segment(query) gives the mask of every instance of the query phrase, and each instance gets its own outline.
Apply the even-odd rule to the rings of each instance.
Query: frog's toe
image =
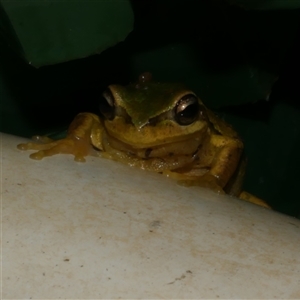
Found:
[[[30,143],[20,143],[22,144],[18,144],[17,147],[19,150],[25,150],[23,151],[28,150],[29,150],[28,145]]]
[[[17,145],[17,148],[21,150],[43,150],[51,148],[55,146],[56,144],[56,142],[44,143],[46,144],[34,143],[30,142],[28,143],[24,143]]]
[[[53,156],[53,155],[66,152],[62,150],[67,150],[63,147],[55,142],[51,142],[53,143],[42,144],[30,143],[20,144],[16,147],[21,150],[38,150],[38,151],[31,154],[30,153],[30,158],[37,160],[40,160],[45,157],[49,156]]]
[[[224,190],[223,189],[217,182],[216,178],[213,176],[209,174],[205,174],[204,176],[187,179],[182,179],[178,180],[178,182],[180,185],[189,186],[198,186],[212,190],[217,193],[220,194],[225,194]]]
[[[74,137],[70,137],[55,141],[53,141],[47,138],[45,139],[38,136],[38,139],[34,139],[42,142],[46,141],[46,143],[30,143],[20,144],[16,147],[21,150],[39,150],[31,154],[30,158],[37,160],[41,160],[45,157],[52,156],[58,154],[70,154],[74,155],[74,160],[80,162],[86,162],[84,157],[88,155],[90,144],[83,139],[76,138]]]
[[[33,135],[32,140],[35,142],[39,143],[48,144],[52,142],[53,142],[55,141],[47,136],[43,136],[37,135],[35,136],[34,137]]]
[[[240,199],[245,201],[250,202],[263,207],[270,209],[272,209],[270,205],[263,200],[247,192],[244,191],[243,190],[239,196]]]
[[[42,150],[35,152],[30,155],[30,158],[36,160],[40,160],[44,158],[45,157],[47,157],[62,153],[69,154],[73,154],[74,156],[74,160],[78,162],[85,162],[85,157],[84,159],[85,153],[77,152],[73,152],[73,148],[72,147],[68,147],[68,145],[61,143],[57,144],[59,145],[55,145],[55,146],[48,149]]]
[[[30,155],[29,157],[32,159],[36,160],[40,160],[44,157],[45,157],[44,151],[42,150],[39,151],[31,154]]]

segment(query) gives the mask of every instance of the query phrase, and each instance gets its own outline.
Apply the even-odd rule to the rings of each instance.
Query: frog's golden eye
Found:
[[[181,98],[177,103],[174,109],[175,117],[176,122],[181,125],[188,125],[193,123],[198,118],[199,114],[199,104],[198,100],[196,96],[192,94],[188,94]]]
[[[108,88],[107,90],[103,92],[103,97],[101,97],[99,105],[99,109],[101,113],[106,119],[110,120],[114,119],[115,115],[115,101],[114,97],[112,93]]]

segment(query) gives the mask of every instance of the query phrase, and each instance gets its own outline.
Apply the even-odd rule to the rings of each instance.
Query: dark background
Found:
[[[133,30],[124,41],[98,54],[61,63],[35,68],[0,34],[0,93],[1,131],[17,135],[29,137],[35,134],[47,134],[64,130],[76,114],[82,111],[90,111],[97,112],[97,98],[109,83],[127,83],[136,79],[141,72],[150,71],[157,80],[184,82],[198,94],[206,105],[234,126],[244,141],[248,160],[248,165],[245,182],[246,190],[264,199],[277,210],[300,218],[300,199],[298,190],[300,161],[299,157],[300,143],[299,69],[300,65],[299,9],[279,10],[248,10],[243,7],[230,5],[224,1],[168,1],[143,0],[131,2],[135,20]],[[87,39],[79,43],[89,43]]]

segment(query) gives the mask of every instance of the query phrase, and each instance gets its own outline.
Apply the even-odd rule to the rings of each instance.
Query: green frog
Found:
[[[206,107],[197,95],[183,84],[159,82],[153,81],[150,73],[144,73],[139,76],[138,81],[125,86],[115,84],[108,86],[99,102],[100,116],[87,112],[78,114],[69,127],[66,138],[54,141],[42,136],[35,137],[36,143],[31,142],[17,146],[22,150],[38,150],[29,156],[37,160],[60,153],[73,154],[76,161],[84,162],[92,146],[101,151],[102,156],[144,169],[161,173],[174,178],[184,185],[197,185],[209,188],[219,193],[226,193],[265,207],[269,207],[264,201],[252,195],[242,191],[242,184],[245,166],[245,161],[242,157],[243,149],[243,144],[235,130]]]

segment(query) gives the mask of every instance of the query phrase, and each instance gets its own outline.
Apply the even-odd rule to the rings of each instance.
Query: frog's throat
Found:
[[[128,123],[122,118],[116,118],[112,121],[107,120],[104,122],[107,135],[135,149],[143,149],[151,147],[155,147],[172,143],[182,142],[183,147],[184,143],[192,139],[201,139],[205,137],[208,129],[207,123],[201,121],[197,121],[190,125],[186,126],[181,126],[170,120],[166,120],[154,126],[147,125],[141,128],[136,127],[130,123]]]
[[[167,158],[173,157],[178,158],[181,156],[193,157],[198,152],[201,147],[205,142],[201,136],[195,136],[189,139],[182,141],[171,142],[160,145],[142,148],[136,148],[129,144],[123,142],[109,135],[106,135],[103,141],[103,147],[106,152],[117,151],[121,151],[135,157],[144,159],[155,158]]]

